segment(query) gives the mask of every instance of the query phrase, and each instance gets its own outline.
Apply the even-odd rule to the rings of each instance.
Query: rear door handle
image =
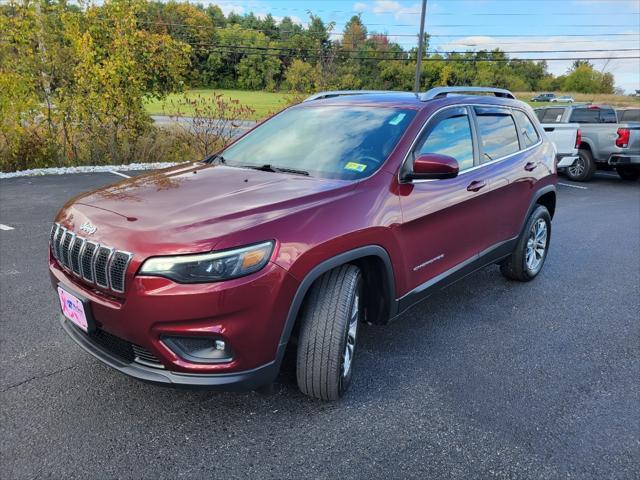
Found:
[[[534,162],[528,162],[524,167],[525,170],[528,171],[532,171],[536,168],[538,164]]]
[[[467,186],[467,190],[472,192],[476,192],[483,188],[487,185],[485,181],[473,181]]]

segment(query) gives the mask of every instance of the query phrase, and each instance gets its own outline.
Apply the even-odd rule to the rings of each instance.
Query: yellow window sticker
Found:
[[[397,115],[390,120],[389,121],[388,123],[391,125],[396,126],[400,124],[405,117],[407,115],[404,113],[398,113]]]
[[[348,162],[344,167],[344,169],[349,170],[360,172],[362,172],[366,169],[366,165],[354,162]]]

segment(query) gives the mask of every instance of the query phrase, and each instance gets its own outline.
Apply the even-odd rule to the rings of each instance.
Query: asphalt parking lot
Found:
[[[95,173],[0,180],[0,223],[14,229],[0,231],[0,477],[4,478],[386,478],[515,478],[638,479],[640,471],[640,182],[626,183],[609,173],[600,174],[589,184],[574,184],[562,179],[548,260],[541,275],[531,284],[507,282],[495,266],[484,269],[413,308],[389,327],[364,327],[352,389],[341,402],[326,404],[300,395],[290,371],[280,377],[273,395],[174,390],[140,383],[117,373],[81,351],[59,326],[57,300],[49,282],[46,260],[49,229],[54,214],[71,195],[119,180],[113,173]]]

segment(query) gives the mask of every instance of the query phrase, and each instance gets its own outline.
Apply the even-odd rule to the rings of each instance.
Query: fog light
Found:
[[[171,337],[162,337],[162,342],[170,349],[180,357],[192,363],[223,363],[231,361],[233,357],[233,353],[229,344],[220,339],[208,337]]]

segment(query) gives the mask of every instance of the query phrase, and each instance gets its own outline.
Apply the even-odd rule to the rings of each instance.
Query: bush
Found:
[[[227,99],[221,94],[214,94],[211,98],[205,98],[199,95],[192,97],[185,96],[172,103],[172,111],[177,113],[172,117],[176,122],[176,133],[181,142],[186,145],[201,159],[214,153],[225,145],[235,136],[237,128],[241,126],[241,122],[250,118],[256,112],[251,108],[242,104],[236,99]],[[189,118],[182,118],[185,111],[191,112]]]

